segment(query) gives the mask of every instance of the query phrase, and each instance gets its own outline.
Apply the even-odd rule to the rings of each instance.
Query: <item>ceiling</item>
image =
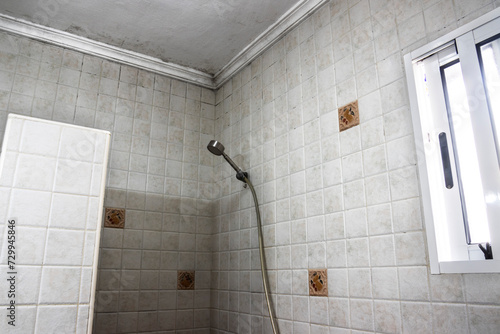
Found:
[[[93,0],[73,1],[69,0],[49,1],[17,0],[0,0],[0,13],[12,17],[73,34],[127,50],[133,51],[168,62],[199,70],[211,75],[217,73],[261,34],[299,3],[308,1],[300,0],[123,0]]]

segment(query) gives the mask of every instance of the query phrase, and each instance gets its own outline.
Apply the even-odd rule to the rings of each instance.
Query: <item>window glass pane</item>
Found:
[[[499,141],[500,131],[500,59],[500,37],[479,47],[479,51],[482,62],[482,68],[484,76],[484,80],[486,88],[490,110],[491,115],[493,119],[493,126],[495,133],[497,152],[497,154],[500,154],[500,145]]]
[[[460,63],[458,62],[443,68],[445,90],[447,94],[448,112],[451,121],[450,124],[454,145],[454,149],[457,166],[457,172],[461,189],[461,195],[464,207],[464,220],[468,226],[470,238],[470,243],[480,243],[489,242],[490,238],[483,192],[473,132],[466,91],[464,85]]]

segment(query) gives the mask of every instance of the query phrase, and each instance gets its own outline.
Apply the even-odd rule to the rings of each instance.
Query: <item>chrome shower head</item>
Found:
[[[228,155],[224,153],[225,148],[224,147],[221,143],[215,140],[211,140],[207,146],[207,149],[213,154],[218,156],[222,155],[225,159],[237,173],[236,175],[237,179],[245,183],[244,179],[249,177],[247,172],[243,172],[232,160]]]
[[[215,140],[211,140],[207,146],[207,149],[212,153],[215,155],[219,156],[223,154],[225,149],[223,145],[219,142]]]

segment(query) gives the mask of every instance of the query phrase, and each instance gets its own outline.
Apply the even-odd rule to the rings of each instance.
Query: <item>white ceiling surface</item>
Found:
[[[302,1],[298,0],[79,0],[34,1],[30,0],[0,0],[0,13],[31,22],[153,57],[168,62],[200,70],[212,75],[217,73],[234,57],[296,4]]]

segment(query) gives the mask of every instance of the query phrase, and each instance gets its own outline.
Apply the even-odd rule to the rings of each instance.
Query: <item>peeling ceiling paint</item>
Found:
[[[166,0],[89,0],[81,1],[59,0],[34,1],[26,0],[1,0],[0,5],[0,13],[19,18],[32,22],[154,57],[162,60],[201,70],[210,74],[216,73],[260,34],[275,22],[300,0],[186,0],[182,1]]]

